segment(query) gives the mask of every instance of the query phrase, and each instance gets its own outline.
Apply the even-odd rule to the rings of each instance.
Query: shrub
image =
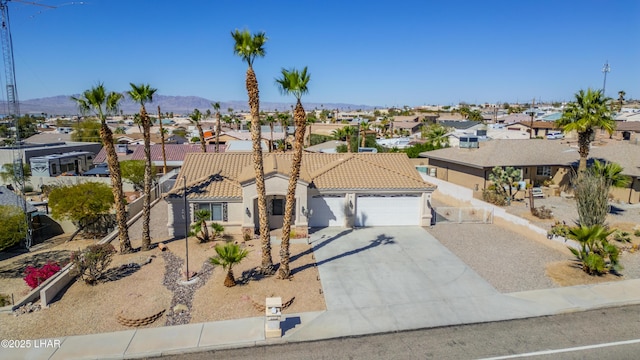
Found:
[[[531,214],[541,219],[552,219],[553,215],[552,211],[544,206],[539,206],[541,207],[537,207],[531,208]]]
[[[579,216],[579,224],[589,227],[596,225],[604,225],[606,217],[609,211],[608,199],[609,189],[606,179],[590,171],[586,171],[579,175],[575,175],[573,180],[574,186],[574,191],[577,202],[577,208]]]
[[[94,285],[101,280],[111,261],[113,256],[116,252],[115,248],[110,244],[95,244],[87,247],[86,249],[73,252],[71,256],[71,260],[74,265],[73,270],[73,274],[78,275],[89,285]]]
[[[640,237],[640,229],[634,231],[634,236],[639,237]]]
[[[483,200],[489,203],[500,206],[504,206],[507,205],[507,199],[503,194],[499,194],[494,190],[488,189],[484,189],[482,193],[482,196]]]
[[[59,264],[55,262],[48,262],[48,263],[39,268],[31,266],[28,266],[25,270],[25,275],[24,279],[28,286],[32,289],[37,287],[60,270]]]
[[[581,225],[570,229],[569,237],[577,241],[580,244],[578,249],[571,247],[569,249],[577,258],[582,264],[583,270],[590,275],[600,275],[612,270],[617,271],[622,269],[618,261],[619,251],[617,247],[608,243],[607,238],[612,232],[600,225],[588,226]]]
[[[622,242],[631,242],[630,234],[628,232],[619,230],[616,230],[613,234],[613,238],[615,241]]]
[[[558,221],[556,221],[556,222],[552,227],[548,234],[550,237],[555,236],[567,237],[568,236],[570,232],[570,228],[565,224]]]
[[[10,300],[10,295],[0,294],[0,307],[2,307],[7,306],[12,304]]]
[[[215,223],[215,222],[211,224],[211,229],[213,230],[213,234],[211,236],[213,242],[223,235],[224,231],[224,226],[218,223]]]

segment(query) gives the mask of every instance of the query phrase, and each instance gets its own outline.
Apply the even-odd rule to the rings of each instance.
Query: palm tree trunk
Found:
[[[232,287],[236,285],[236,284],[233,272],[231,266],[230,266],[224,281],[224,286],[227,287]]]
[[[150,249],[151,242],[150,231],[150,219],[152,176],[151,172],[152,168],[150,149],[150,132],[151,122],[144,105],[141,108],[140,113],[143,130],[144,146],[145,159],[144,180],[143,216],[142,229],[142,241],[141,250],[146,251]]]
[[[303,143],[306,129],[305,122],[305,112],[299,100],[298,99],[294,114],[296,128],[294,138],[294,153],[292,163],[292,167],[288,185],[282,231],[283,232],[280,253],[281,260],[279,270],[279,278],[283,279],[287,279],[291,277],[289,264],[290,256],[290,238],[292,214],[295,203],[295,192],[300,172],[302,157]]]
[[[216,131],[215,150],[217,154],[219,151],[219,137],[221,129],[221,117],[219,112],[217,112],[216,115]]]
[[[167,165],[166,161],[165,144],[164,131],[161,117],[161,113],[160,106],[157,107],[158,112],[158,116],[160,129],[161,141],[162,156],[163,160],[163,174],[167,174]]]
[[[270,127],[270,139],[269,143],[270,145],[269,152],[272,152],[273,150],[273,141],[274,123],[272,122],[269,123]]]
[[[578,169],[579,174],[585,171],[587,167],[587,159],[589,154],[589,150],[591,139],[591,133],[587,131],[583,132],[578,132],[578,150],[580,157]]]
[[[101,126],[100,133],[105,149],[107,157],[107,162],[110,173],[110,177],[112,186],[112,191],[114,195],[116,214],[116,220],[119,232],[120,253],[124,254],[132,252],[132,249],[128,233],[126,208],[124,199],[124,195],[122,187],[122,181],[120,169],[111,131],[106,124],[107,123],[103,121]]]
[[[250,65],[249,66],[246,75],[246,86],[248,94],[251,117],[251,131],[253,147],[253,159],[256,178],[256,184],[260,233],[261,246],[262,250],[262,260],[261,271],[266,274],[273,274],[274,268],[271,253],[270,232],[268,218],[267,209],[262,150],[261,145],[261,132],[259,114],[259,92],[257,79],[254,71]]]
[[[206,153],[206,146],[204,137],[204,133],[201,124],[198,122],[196,125],[199,133],[201,149],[203,153]]]
[[[347,148],[347,152],[350,153],[352,152],[351,147],[351,139],[350,135],[346,135]]]

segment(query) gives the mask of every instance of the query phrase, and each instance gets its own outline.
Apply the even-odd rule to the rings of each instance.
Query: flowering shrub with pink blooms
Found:
[[[48,262],[48,263],[39,268],[28,266],[25,270],[25,275],[24,279],[28,286],[32,289],[37,287],[60,270],[60,266],[55,262]]]

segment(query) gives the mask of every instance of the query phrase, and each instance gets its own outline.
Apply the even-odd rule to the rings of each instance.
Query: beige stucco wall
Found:
[[[484,177],[484,173],[483,169],[479,169],[457,164],[449,163],[444,163],[444,162],[432,159],[426,159],[430,162],[427,166],[436,168],[436,178],[443,180],[475,190],[476,186],[480,189],[484,188],[485,184]]]
[[[255,182],[243,185],[243,207],[246,213],[246,208],[251,209],[250,216],[243,215],[242,226],[246,228],[253,228],[259,224],[258,220],[257,199],[257,191]],[[302,208],[308,209],[307,200],[307,184],[299,180],[295,192],[296,204],[294,226],[307,226],[307,218],[302,215]],[[270,176],[265,179],[265,191],[267,196],[274,195],[286,196],[289,182],[288,178],[280,174],[276,174]],[[272,223],[278,227],[282,226],[282,216],[270,216],[270,228]]]

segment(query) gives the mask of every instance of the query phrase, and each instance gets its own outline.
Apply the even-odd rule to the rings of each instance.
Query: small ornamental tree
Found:
[[[49,195],[49,205],[51,209],[53,218],[58,219],[66,219],[71,220],[78,229],[72,236],[72,238],[87,227],[101,218],[101,215],[108,213],[114,203],[114,198],[113,193],[109,185],[102,183],[90,182],[86,182],[75,185],[55,187]]]
[[[17,244],[25,238],[27,230],[25,213],[21,209],[13,205],[0,205],[0,251]]]
[[[101,280],[104,274],[111,262],[113,256],[116,252],[115,248],[110,244],[94,244],[96,245],[91,245],[81,251],[80,250],[76,251],[71,254],[71,261],[74,265],[71,274],[78,275],[89,285],[94,285]]]
[[[24,279],[28,286],[32,289],[37,287],[60,270],[60,266],[55,262],[48,262],[48,263],[39,268],[31,266],[28,266],[25,270],[25,275]]]

